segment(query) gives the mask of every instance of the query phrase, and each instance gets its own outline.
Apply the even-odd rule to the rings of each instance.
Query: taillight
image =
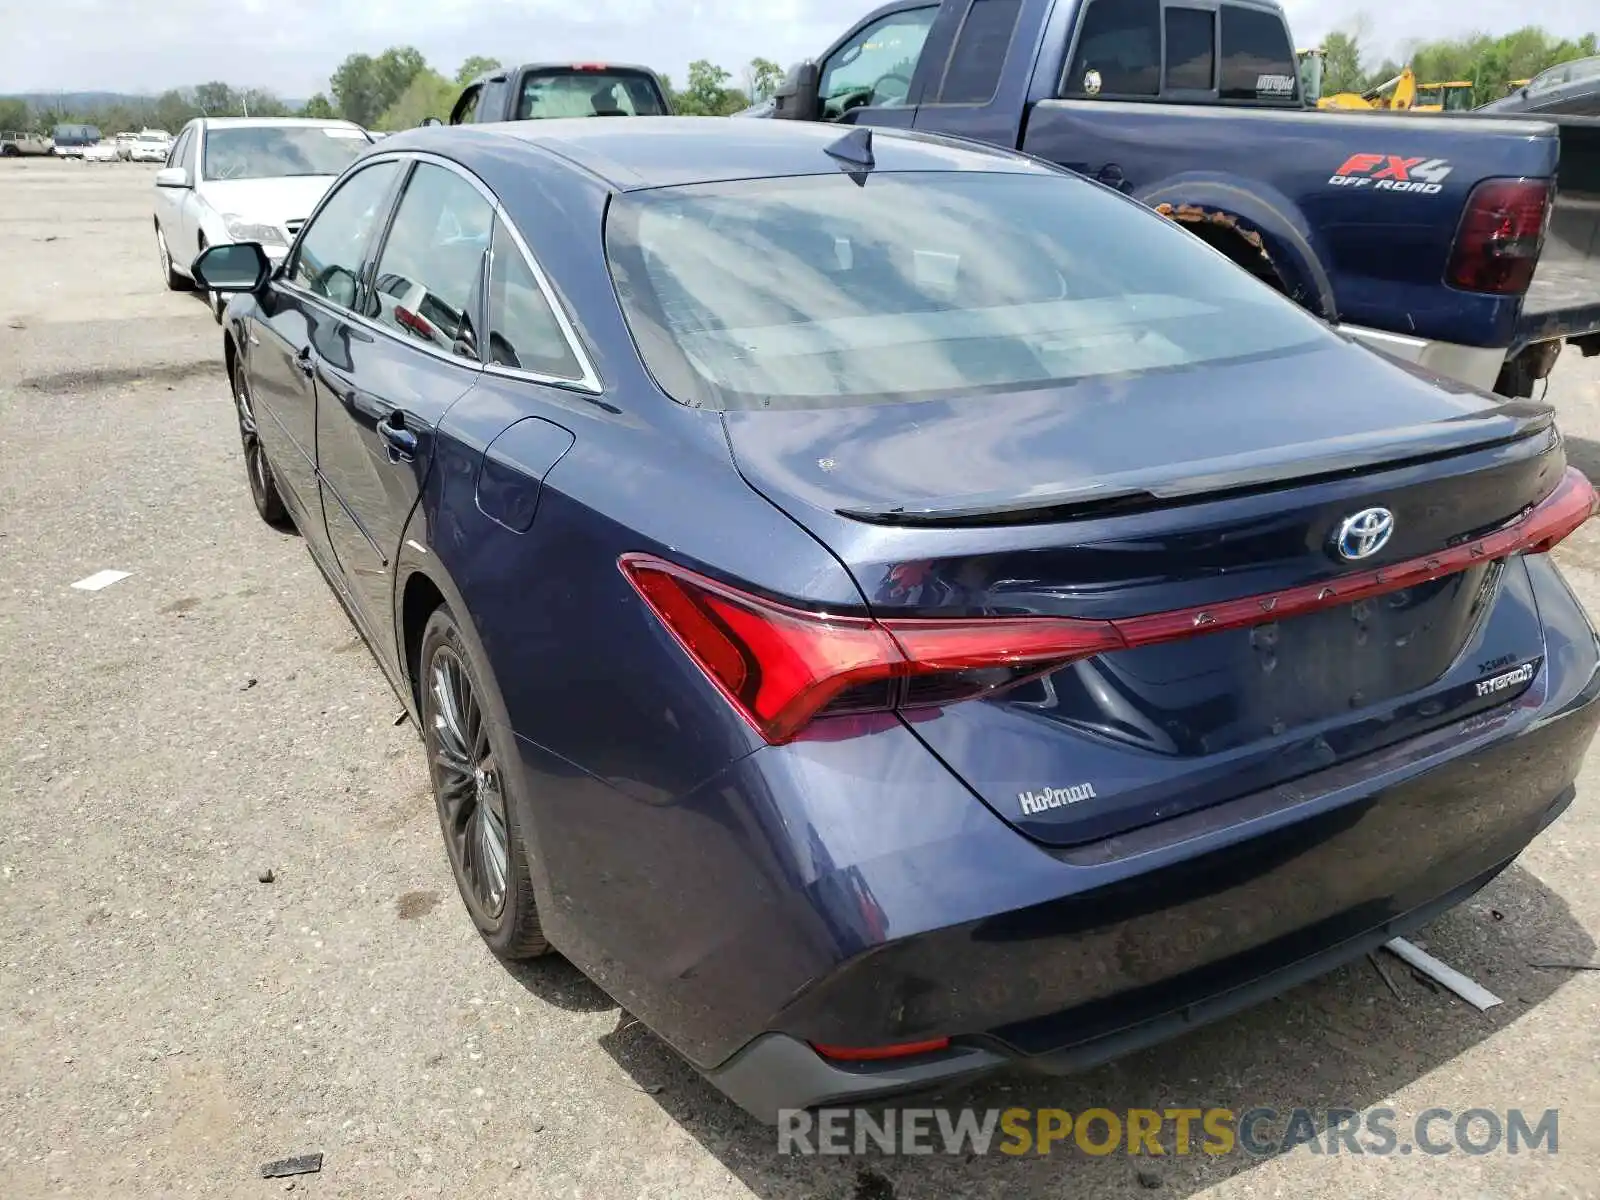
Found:
[[[1289,589],[1202,606],[1106,620],[1038,616],[946,619],[868,618],[805,610],[745,592],[650,555],[626,554],[618,565],[650,608],[708,678],[770,744],[786,742],[817,717],[934,707],[987,696],[1088,657],[1277,621],[1411,587],[1517,553],[1545,553],[1600,511],[1600,497],[1585,476],[1571,467],[1547,498],[1499,530],[1438,552]]]
[[[1455,238],[1446,276],[1448,285],[1466,291],[1504,295],[1520,295],[1529,288],[1539,255],[1552,201],[1552,184],[1546,180],[1504,179],[1479,182],[1470,195]]]

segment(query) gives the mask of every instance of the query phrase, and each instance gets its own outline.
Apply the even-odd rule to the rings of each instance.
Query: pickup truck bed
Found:
[[[1585,354],[1600,353],[1600,250],[1600,117],[1541,117],[1559,127],[1561,144],[1557,199],[1538,268],[1526,298],[1518,331],[1518,346],[1559,336],[1579,338]]]

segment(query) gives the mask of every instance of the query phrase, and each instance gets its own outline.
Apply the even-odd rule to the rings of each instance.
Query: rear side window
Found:
[[[1157,95],[1160,87],[1161,63],[1160,0],[1090,0],[1082,21],[1077,46],[1061,90],[1064,95]]]
[[[492,205],[476,188],[451,170],[420,162],[408,182],[383,249],[366,307],[369,317],[409,339],[467,359],[478,360],[477,323],[479,287],[494,214]]]
[[[1215,86],[1215,25],[1213,11],[1170,7],[1165,10],[1166,54],[1165,85],[1166,89],[1211,91]]]
[[[1021,9],[1021,0],[972,0],[955,43],[940,91],[939,102],[949,104],[984,104],[993,99]]]
[[[1218,255],[1178,225],[1081,179],[1048,172],[874,173],[863,187],[841,173],[625,192],[613,202],[605,236],[613,279],[635,341],[660,386],[683,403],[714,408],[822,407],[1061,386],[1071,380],[1285,354],[1326,342],[1332,335],[1298,306]]]
[[[494,365],[523,370],[564,380],[580,380],[584,374],[561,326],[522,251],[502,219],[497,217],[494,224],[493,248],[489,295],[487,360]]]
[[[574,67],[529,72],[524,78],[516,112],[517,120],[602,116],[664,115],[667,110],[659,89],[650,76],[639,72],[614,69]]]
[[[1297,69],[1283,20],[1273,12],[1225,5],[1221,10],[1221,63],[1220,98],[1240,100],[1293,100],[1297,94]]]

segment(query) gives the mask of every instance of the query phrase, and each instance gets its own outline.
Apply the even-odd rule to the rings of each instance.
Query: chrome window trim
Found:
[[[359,313],[334,305],[283,276],[276,281],[282,287],[341,317],[402,344],[454,364],[502,378],[518,379],[600,395],[604,389],[592,360],[546,276],[508,212],[495,195],[476,175],[458,163],[426,151],[394,151],[360,159],[361,170],[390,160],[399,164],[426,163],[451,171],[474,187],[492,207],[489,265],[492,272],[493,219],[499,219],[508,230],[552,312],[582,373],[577,379],[491,364],[482,359],[470,360],[409,339]],[[321,202],[296,237],[296,247],[308,227],[320,216]],[[403,189],[390,218],[404,200]],[[381,246],[374,266],[381,264]]]

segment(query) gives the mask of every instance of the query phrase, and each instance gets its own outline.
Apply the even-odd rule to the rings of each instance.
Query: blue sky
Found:
[[[0,92],[47,90],[153,91],[220,78],[242,86],[259,86],[299,98],[324,88],[327,77],[345,55],[405,42],[418,46],[434,65],[451,72],[464,57],[481,52],[510,60],[606,58],[646,62],[681,79],[689,60],[707,57],[735,71],[756,54],[785,64],[820,51],[872,6],[872,0],[348,0],[160,0],[142,5],[126,0],[0,0]],[[1600,0],[1324,0],[1285,0],[1298,44],[1310,45],[1334,28],[1363,16],[1374,57],[1402,52],[1406,40],[1481,28],[1497,33],[1532,22],[1572,36],[1600,26]]]

